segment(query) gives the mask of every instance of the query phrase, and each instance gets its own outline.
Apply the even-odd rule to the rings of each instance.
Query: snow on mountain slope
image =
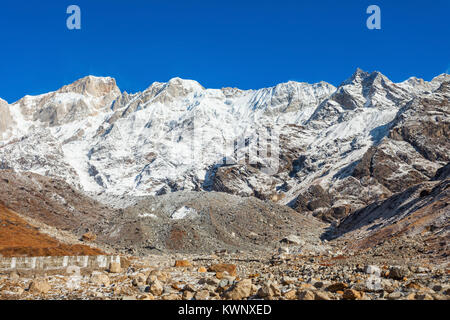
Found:
[[[369,131],[375,142],[368,147],[358,148],[353,152],[359,157],[347,157],[343,153],[338,160],[332,162],[333,168],[338,169],[337,163],[342,162],[338,172],[333,171],[321,178],[321,185],[327,190],[326,197],[322,195],[304,205],[304,197],[299,197],[295,206],[305,207],[331,221],[342,213],[350,211],[400,192],[413,185],[428,180],[435,175],[436,171],[449,162],[450,146],[450,82],[443,82],[435,91],[418,95],[401,107],[391,122]],[[347,160],[354,160],[350,164],[344,165]],[[367,151],[361,156],[363,150]]]
[[[216,190],[290,203],[311,186],[318,183],[328,190],[342,180],[371,147],[378,144],[389,132],[390,124],[406,104],[416,97],[428,94],[438,89],[443,82],[448,81],[448,75],[442,75],[429,82],[413,78],[397,85],[378,72],[367,73],[358,69],[353,76],[337,88],[324,82],[313,84],[289,82],[258,90],[242,90],[234,88],[206,89],[195,81],[175,78],[166,83],[156,82],[142,92],[131,94],[119,90],[114,79],[88,76],[54,92],[33,97],[27,96],[13,104],[0,101],[0,167],[59,177],[87,192],[98,193],[146,195],[162,194],[179,190]],[[269,142],[280,147],[276,150],[270,147],[267,155],[259,149],[264,135],[269,136]]]

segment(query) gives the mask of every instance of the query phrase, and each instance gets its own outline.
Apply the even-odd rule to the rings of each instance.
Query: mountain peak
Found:
[[[345,80],[340,86],[342,86],[352,84],[362,84],[364,85],[369,83],[371,84],[377,80],[388,80],[386,76],[385,76],[380,72],[379,71],[367,72],[359,68],[356,69],[356,70],[349,79]]]
[[[400,83],[407,83],[415,85],[415,84],[417,85],[421,85],[425,84],[425,82],[422,78],[418,78],[414,76],[411,77],[406,80]]]
[[[381,73],[377,71],[375,71],[371,73],[363,79],[363,85],[366,86],[372,86],[376,84],[374,83],[380,83],[378,82],[385,81],[390,82],[390,80],[385,76]]]
[[[360,77],[367,77],[370,73],[366,71],[365,71],[358,67],[355,71],[352,76],[353,78]]]
[[[450,81],[450,74],[444,73],[442,74],[441,74],[432,79],[431,83],[432,82],[438,82],[440,83]]]
[[[76,81],[73,83],[65,86],[58,90],[59,93],[72,93],[87,94],[92,96],[99,97],[107,95],[111,93],[120,94],[120,90],[117,86],[115,79],[110,77],[98,77],[90,75]]]
[[[290,80],[290,81],[285,82],[277,84],[274,88],[281,87],[304,87],[323,86],[331,86],[329,83],[322,81],[315,83],[302,82]]]
[[[183,79],[179,77],[174,77],[167,82],[167,86],[177,87],[186,89],[190,91],[200,90],[204,90],[205,88],[198,82],[194,80],[184,79]]]
[[[357,68],[350,78],[344,81],[340,86],[345,85],[353,83],[360,83],[371,74],[359,68]]]

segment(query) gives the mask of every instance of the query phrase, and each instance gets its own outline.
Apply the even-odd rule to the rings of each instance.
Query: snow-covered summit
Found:
[[[99,97],[113,93],[113,94],[120,95],[120,90],[117,86],[115,79],[110,77],[96,77],[90,75],[78,80],[71,84],[63,87],[56,92],[61,93],[76,93],[84,95],[89,95],[95,97]]]

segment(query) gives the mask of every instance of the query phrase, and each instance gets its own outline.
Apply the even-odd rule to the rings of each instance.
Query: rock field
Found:
[[[230,253],[224,250],[210,255],[153,255],[142,258],[129,257],[121,259],[121,264],[112,263],[106,271],[97,271],[87,272],[71,266],[56,274],[22,274],[15,272],[0,275],[0,299],[78,299],[113,300],[257,300],[380,300],[448,300],[450,295],[449,270],[444,266],[434,265],[412,252],[416,258],[412,263],[408,256],[392,259],[396,252],[390,248],[384,252],[373,250],[349,256],[343,254],[334,245],[324,254],[303,254],[289,253],[292,245],[284,244],[272,255],[264,255],[260,253]],[[377,264],[366,264],[374,260]]]

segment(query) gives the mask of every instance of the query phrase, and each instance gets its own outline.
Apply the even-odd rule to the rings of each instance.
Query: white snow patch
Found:
[[[186,206],[180,208],[171,214],[171,219],[178,220],[188,218],[193,218],[197,216],[198,216],[198,212],[194,209]]]

